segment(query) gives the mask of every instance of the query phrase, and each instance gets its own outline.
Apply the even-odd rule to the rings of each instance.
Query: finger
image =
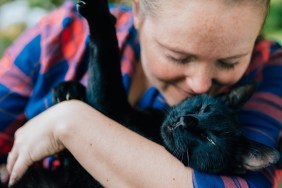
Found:
[[[5,183],[4,184],[8,183],[9,178],[9,174],[7,170],[6,165],[2,164],[1,166],[0,164],[0,175],[1,183]]]
[[[14,152],[13,148],[11,152],[9,152],[7,159],[7,170],[9,173],[10,174],[17,159],[18,154],[16,153],[18,152]]]
[[[11,171],[10,176],[9,183],[9,187],[11,187],[16,181],[20,179],[32,163],[27,160],[27,158],[21,155],[21,156],[18,157],[18,158],[14,164],[14,165]]]

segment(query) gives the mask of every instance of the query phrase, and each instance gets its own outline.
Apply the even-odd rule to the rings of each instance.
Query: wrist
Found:
[[[56,109],[57,107],[57,112],[56,116],[60,115],[60,118],[56,118],[56,120],[54,123],[53,136],[56,141],[55,143],[58,144],[58,147],[63,148],[65,148],[66,142],[70,141],[76,134],[79,130],[81,126],[80,125],[83,118],[84,113],[86,113],[87,109],[85,108],[89,108],[89,106],[83,102],[78,100],[71,100],[69,101],[65,101],[60,103],[55,106]]]

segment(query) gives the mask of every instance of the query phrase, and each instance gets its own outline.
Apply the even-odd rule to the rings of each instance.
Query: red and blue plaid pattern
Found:
[[[1,162],[5,162],[6,156],[10,150],[13,142],[13,137],[15,130],[27,121],[52,105],[52,88],[64,80],[78,80],[87,85],[87,60],[89,37],[87,22],[77,14],[74,4],[68,1],[64,5],[44,18],[34,27],[26,31],[5,53],[0,62],[0,156]],[[255,46],[251,63],[246,73],[238,84],[242,84],[253,81],[259,82],[258,90],[242,110],[240,117],[245,134],[250,138],[271,146],[277,147],[282,134],[281,130],[282,124],[282,49],[280,45],[274,42],[258,39]],[[136,31],[133,25],[132,13],[129,7],[111,5],[111,11],[117,18],[116,27],[120,50],[122,55],[121,66],[125,88],[128,92],[131,82],[131,78],[139,58],[140,48]],[[276,186],[278,180],[273,166],[261,172],[249,173],[241,177],[221,176],[210,175],[194,171],[193,180],[194,187],[261,187],[265,188]],[[139,108],[163,108],[168,107],[164,99],[156,89],[151,86],[138,103]]]

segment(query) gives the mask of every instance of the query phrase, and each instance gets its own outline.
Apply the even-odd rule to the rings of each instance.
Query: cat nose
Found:
[[[196,117],[190,116],[184,116],[180,117],[180,118],[179,122],[182,127],[186,129],[186,128],[193,127],[198,125],[198,119]]]

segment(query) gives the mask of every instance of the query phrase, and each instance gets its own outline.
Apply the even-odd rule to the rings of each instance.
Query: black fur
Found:
[[[249,140],[242,134],[236,114],[239,108],[244,104],[254,91],[255,87],[253,84],[247,85],[233,90],[228,94],[216,97],[212,97],[204,94],[191,98],[185,100],[178,105],[170,108],[166,113],[162,111],[152,109],[148,109],[144,111],[137,110],[131,107],[127,100],[127,96],[123,87],[120,69],[120,59],[113,16],[110,14],[106,0],[85,0],[78,3],[78,9],[81,15],[87,19],[91,33],[89,72],[89,84],[85,91],[84,87],[79,83],[72,81],[63,83],[54,89],[54,102],[59,102],[64,100],[75,99],[83,100],[101,112],[122,124],[132,130],[158,143],[163,145],[176,157],[186,165],[200,171],[216,174],[240,174],[244,173],[248,170],[258,170],[268,166],[277,162],[279,155],[276,150],[262,144]],[[89,187],[102,187],[99,183],[94,180],[75,160],[69,152],[62,156],[69,164],[61,167],[54,172],[44,170],[30,169],[24,177],[14,186],[15,188],[26,187],[60,187],[64,188]]]

